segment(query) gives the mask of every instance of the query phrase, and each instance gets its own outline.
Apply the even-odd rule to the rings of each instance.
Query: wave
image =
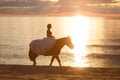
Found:
[[[116,42],[120,42],[120,39],[101,39],[101,41],[107,41]]]
[[[112,58],[116,59],[120,59],[120,54],[102,54],[92,53],[94,54],[89,54],[85,57],[96,58],[102,58],[107,59],[105,58],[114,59]]]
[[[99,48],[103,48],[116,49],[120,49],[120,45],[88,45],[85,47],[89,48],[94,47]]]

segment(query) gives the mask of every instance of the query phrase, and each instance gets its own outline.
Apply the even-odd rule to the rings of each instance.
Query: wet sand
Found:
[[[52,66],[54,67],[46,66],[39,66],[23,65],[0,65],[0,80],[120,80],[120,68],[93,68],[89,67],[85,68],[81,67],[77,68],[79,67],[69,67],[63,66],[65,67]]]

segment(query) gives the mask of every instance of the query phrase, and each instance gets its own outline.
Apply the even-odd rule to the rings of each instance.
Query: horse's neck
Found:
[[[57,40],[55,44],[51,50],[54,51],[60,51],[61,49],[62,48],[63,48],[65,44],[63,43],[65,42],[61,40]]]

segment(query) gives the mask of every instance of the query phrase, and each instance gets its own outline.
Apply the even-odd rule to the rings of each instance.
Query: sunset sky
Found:
[[[32,14],[41,15],[48,15],[46,16],[53,15],[65,16],[80,15],[97,16],[108,16],[117,17],[119,16],[120,18],[120,0],[0,0],[0,14],[3,15],[8,14],[6,15],[11,14],[11,15],[20,14],[26,14],[26,15],[30,14],[34,15]]]

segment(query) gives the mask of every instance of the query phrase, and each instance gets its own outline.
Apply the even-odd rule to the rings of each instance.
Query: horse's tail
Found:
[[[30,48],[29,50],[29,58],[31,61],[35,61],[35,60],[38,55],[32,52]]]

